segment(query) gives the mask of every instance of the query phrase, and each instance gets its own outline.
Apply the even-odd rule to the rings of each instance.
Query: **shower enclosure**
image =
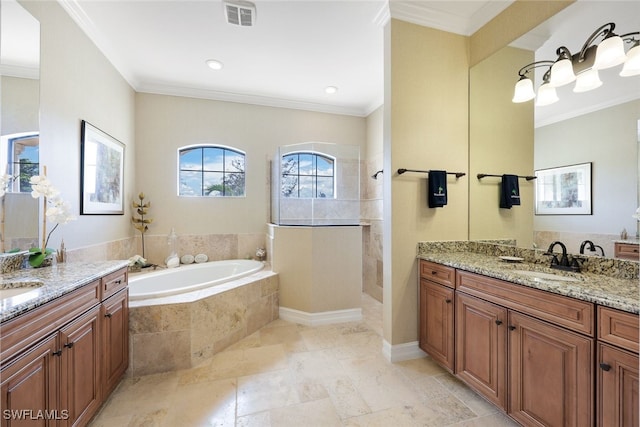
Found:
[[[360,146],[318,142],[307,142],[298,144],[282,146],[277,149],[272,164],[272,223],[279,225],[308,226],[327,226],[358,225],[360,221]]]
[[[279,314],[282,319],[310,325],[343,321],[356,321],[361,319],[362,266],[362,231],[360,225],[360,146],[315,142],[298,144],[282,146],[276,151],[272,164],[271,196],[272,200],[272,222],[268,227],[272,269],[279,274],[280,294]]]

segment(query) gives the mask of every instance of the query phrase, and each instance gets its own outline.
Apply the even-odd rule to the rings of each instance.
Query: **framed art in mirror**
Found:
[[[535,170],[536,181],[535,194],[535,215],[592,215],[592,192],[591,188],[592,180],[592,162],[582,164]]]
[[[124,215],[124,144],[87,122],[83,120],[81,130],[81,215]]]

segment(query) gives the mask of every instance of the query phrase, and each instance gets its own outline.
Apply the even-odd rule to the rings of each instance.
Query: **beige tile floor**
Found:
[[[482,426],[493,427],[518,425],[426,357],[392,364],[382,357],[382,305],[370,297],[363,294],[363,321],[315,327],[302,326],[278,319],[197,367],[175,372],[124,379],[89,426],[95,427],[118,426],[233,426],[244,427],[415,426]]]

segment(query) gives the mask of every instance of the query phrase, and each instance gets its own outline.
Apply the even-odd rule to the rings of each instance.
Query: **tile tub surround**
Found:
[[[252,275],[222,285],[180,295],[130,302],[130,359],[128,375],[137,376],[189,368],[205,361],[230,345],[253,333],[270,322],[278,318],[279,302],[279,279],[277,274],[269,270],[262,270]]]
[[[526,250],[510,247],[516,252],[508,253],[500,253],[506,248],[502,245],[493,245],[484,243],[468,242],[423,242],[418,245],[418,258],[503,280],[610,307],[633,313],[640,313],[639,283],[637,278],[620,278],[605,274],[599,274],[588,271],[580,273],[570,273],[548,268],[549,259],[545,256],[541,255],[541,251]],[[532,270],[561,275],[570,276],[580,280],[577,282],[536,281],[529,277],[518,273],[513,270]],[[515,263],[505,262],[499,259],[498,255],[520,256],[526,259],[521,263]],[[613,264],[615,260],[606,260]],[[638,264],[633,262],[629,264]]]
[[[2,274],[0,281],[4,282],[23,281],[29,281],[44,282],[42,286],[35,287],[29,292],[17,296],[0,299],[0,323],[7,321],[21,314],[44,304],[54,299],[71,292],[76,289],[128,265],[128,261],[116,260],[114,261],[86,262],[70,262],[42,268],[30,268]]]

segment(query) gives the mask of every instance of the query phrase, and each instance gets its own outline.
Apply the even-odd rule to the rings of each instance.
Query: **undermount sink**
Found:
[[[35,279],[19,279],[12,281],[6,281],[0,282],[0,299],[12,297],[32,291],[41,286],[45,284],[43,281]]]
[[[578,282],[582,280],[576,278],[567,276],[554,274],[535,271],[525,270],[514,270],[514,273],[530,277],[535,281],[541,281],[539,282],[548,281],[555,281],[574,282]]]

